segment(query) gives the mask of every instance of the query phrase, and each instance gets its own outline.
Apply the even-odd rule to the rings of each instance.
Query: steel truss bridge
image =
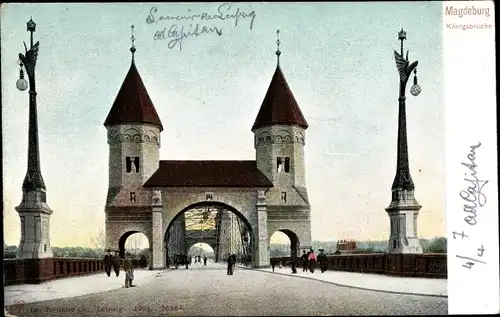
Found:
[[[240,262],[250,263],[252,250],[250,233],[249,229],[243,220],[231,211],[220,206],[208,205],[194,208],[179,215],[174,221],[165,235],[165,262],[167,266],[173,264],[174,255],[187,255],[190,248],[198,243],[205,243],[211,246],[214,251],[215,262],[225,261],[228,254],[235,254]]]

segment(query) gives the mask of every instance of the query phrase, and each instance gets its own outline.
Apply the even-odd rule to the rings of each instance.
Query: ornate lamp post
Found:
[[[52,213],[52,211],[46,203],[46,187],[41,173],[39,149],[36,95],[35,68],[38,54],[39,42],[33,45],[33,36],[36,26],[35,22],[31,18],[27,23],[27,29],[30,33],[30,46],[29,51],[24,42],[25,50],[25,55],[19,53],[20,77],[16,83],[17,88],[22,91],[26,90],[28,86],[24,78],[23,65],[28,77],[29,88],[29,125],[28,148],[28,161],[27,172],[22,185],[23,195],[21,204],[16,209],[21,217],[21,237],[20,246],[18,252],[18,258],[30,259],[45,258],[52,258],[52,253],[50,245],[49,228],[49,218]]]
[[[421,207],[416,200],[414,196],[415,187],[410,174],[408,155],[405,100],[406,100],[405,93],[407,82],[412,72],[414,72],[414,83],[410,90],[412,95],[417,96],[420,94],[421,90],[417,83],[416,70],[418,60],[410,64],[407,51],[406,58],[403,57],[403,41],[406,40],[406,33],[402,28],[398,35],[398,37],[401,42],[401,53],[394,51],[397,68],[400,76],[399,95],[399,105],[397,151],[397,168],[395,177],[392,186],[392,200],[390,204],[386,209],[391,221],[391,232],[389,240],[388,253],[422,253],[422,251],[417,234],[417,222],[418,212]]]

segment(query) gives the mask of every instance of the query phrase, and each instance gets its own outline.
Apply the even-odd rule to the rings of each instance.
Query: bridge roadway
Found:
[[[301,315],[305,316],[332,315],[414,315],[447,314],[448,300],[446,296],[432,295],[411,295],[404,291],[368,290],[355,287],[332,284],[332,277],[351,274],[358,282],[366,277],[373,284],[414,285],[418,288],[417,281],[421,280],[420,284],[427,283],[426,288],[444,288],[447,280],[415,279],[356,273],[327,272],[323,275],[317,271],[313,274],[300,271],[297,275],[291,275],[287,269],[280,269],[275,273],[237,267],[233,276],[226,275],[226,267],[220,264],[209,262],[206,268],[196,262],[190,269],[183,268],[160,271],[137,270],[135,274],[137,287],[125,289],[123,270],[118,278],[113,275],[109,278],[103,273],[87,276],[62,279],[38,285],[17,285],[5,287],[5,305],[10,314],[17,316],[141,316],[214,316],[255,315],[266,316]],[[345,276],[343,284],[348,284]]]

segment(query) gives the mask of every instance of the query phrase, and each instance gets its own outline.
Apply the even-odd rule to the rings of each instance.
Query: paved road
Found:
[[[188,270],[184,269],[164,271],[133,288],[126,288],[100,293],[71,298],[27,304],[14,314],[18,316],[92,316],[156,316],[251,315],[270,316],[297,315],[311,316],[326,315],[399,315],[410,314],[414,315],[447,314],[447,298],[394,294],[362,290],[338,286],[318,281],[237,268],[233,276],[228,276],[224,268],[214,264],[206,268],[200,268],[195,264],[193,269]]]

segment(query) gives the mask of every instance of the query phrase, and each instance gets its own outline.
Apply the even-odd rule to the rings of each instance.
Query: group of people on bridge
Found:
[[[302,255],[301,257],[303,269],[303,273],[304,272],[308,270],[312,273],[314,273],[314,266],[316,262],[319,262],[320,268],[322,273],[326,271],[327,267],[327,257],[323,249],[319,249],[320,254],[316,255],[313,249],[309,249],[311,250],[307,252],[304,250]]]
[[[318,262],[322,273],[327,270],[327,257],[323,249],[319,249],[319,253],[317,256],[312,248],[308,251],[304,250],[300,260],[302,264],[303,272],[310,271],[308,272],[314,273],[315,267],[316,262]],[[273,273],[277,264],[281,267],[288,264],[284,261],[280,261],[280,259],[274,258],[270,258],[270,263],[273,271]],[[297,262],[296,256],[293,254],[290,263],[291,261],[292,274],[296,274],[297,272],[296,268]]]
[[[132,287],[136,287],[133,285],[134,275],[134,269],[133,264],[130,253],[127,253],[123,260],[120,256],[118,251],[115,251],[114,256],[111,251],[112,250],[107,250],[103,260],[104,264],[105,272],[109,278],[111,274],[111,268],[113,268],[117,278],[118,276],[119,278],[120,268],[123,267],[125,274],[125,288]],[[145,256],[141,256],[141,265],[147,266],[144,264],[145,260]]]
[[[185,266],[187,270],[189,267],[193,262],[193,257],[191,256],[185,255],[181,253],[182,254],[174,254],[173,257],[169,263],[167,263],[167,266],[170,266],[170,262],[174,265],[175,269],[178,269],[179,265]],[[202,259],[200,255],[194,257],[194,263],[201,263]],[[203,265],[206,266],[208,258],[207,259],[206,254],[203,258]]]

